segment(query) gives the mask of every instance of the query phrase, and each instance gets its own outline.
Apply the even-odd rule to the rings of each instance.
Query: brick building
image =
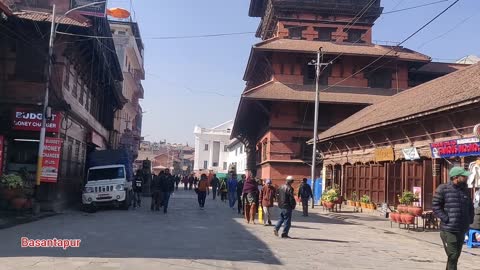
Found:
[[[19,0],[8,6],[12,11],[12,15],[0,23],[0,134],[4,138],[3,165],[0,173],[14,173],[24,170],[28,171],[33,182],[36,169],[41,113],[46,85],[45,71],[51,22],[52,2],[57,4],[57,20],[59,32],[68,32],[68,35],[58,33],[55,40],[49,102],[52,112],[52,118],[47,121],[47,137],[62,139],[59,156],[58,167],[52,167],[51,172],[57,176],[47,182],[41,182],[39,193],[43,202],[64,202],[78,199],[83,187],[86,158],[89,152],[99,149],[106,149],[112,146],[113,124],[115,111],[121,109],[127,100],[122,94],[121,82],[124,78],[115,51],[115,47],[112,39],[93,39],[74,35],[104,36],[111,37],[110,29],[106,16],[84,16],[78,13],[67,17],[61,15],[71,8],[69,0],[41,1],[32,2]],[[1,1],[6,5],[14,1]]]
[[[249,16],[261,18],[256,36],[262,39],[260,43],[253,45],[244,76],[246,86],[240,101],[231,137],[238,139],[246,146],[248,169],[256,173],[258,177],[270,179],[279,183],[288,175],[292,175],[297,179],[310,176],[311,148],[306,143],[313,133],[315,86],[315,65],[309,65],[316,57],[316,52],[322,47],[323,62],[331,62],[320,77],[320,90],[319,132],[324,131],[367,106],[380,102],[412,86],[438,77],[462,67],[461,65],[451,65],[451,70],[444,67],[450,64],[440,63],[431,63],[430,57],[406,48],[397,46],[383,46],[372,43],[372,26],[383,10],[379,0],[374,2],[361,0],[337,1],[321,1],[305,0],[299,1],[251,0]],[[383,54],[382,59],[364,69],[369,64]]]
[[[325,132],[319,135],[319,148],[324,157],[325,177],[325,185],[338,184],[346,199],[351,199],[354,191],[359,196],[366,194],[376,203],[398,204],[397,196],[405,190],[418,191],[421,206],[426,210],[431,210],[433,194],[439,184],[449,181],[448,170],[454,166],[461,166],[470,169],[480,162],[480,146],[479,133],[475,134],[474,127],[479,126],[478,113],[480,109],[480,64],[476,64],[407,90],[384,101],[363,109]],[[480,181],[474,180],[469,187],[480,188]],[[475,179],[479,177],[474,173]]]

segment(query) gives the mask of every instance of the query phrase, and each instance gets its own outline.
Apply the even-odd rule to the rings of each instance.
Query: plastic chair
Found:
[[[480,234],[480,230],[469,229],[468,236],[467,247],[470,248],[476,247],[480,247],[480,242],[475,242],[473,241],[474,237],[474,234]]]

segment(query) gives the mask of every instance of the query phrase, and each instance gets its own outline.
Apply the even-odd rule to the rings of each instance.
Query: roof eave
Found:
[[[363,132],[381,127],[383,127],[410,120],[430,115],[457,108],[473,104],[480,102],[480,98],[473,99],[452,105],[441,107],[434,110],[431,110],[404,117],[387,121],[373,125],[343,133],[316,140],[320,143],[325,142],[330,140],[344,137],[358,133]],[[313,139],[307,141],[310,143]]]

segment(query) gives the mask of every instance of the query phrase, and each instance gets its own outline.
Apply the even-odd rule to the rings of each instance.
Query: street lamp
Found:
[[[49,100],[50,81],[52,65],[53,50],[53,46],[56,32],[58,25],[56,22],[56,6],[57,5],[53,4],[52,11],[52,18],[50,34],[48,56],[47,60],[46,79],[46,86],[43,105],[42,114],[42,122],[41,126],[40,135],[37,164],[35,197],[38,199],[38,187],[39,189],[42,173],[42,169],[44,146],[45,141],[46,125],[46,119]],[[64,17],[70,13],[76,10],[87,7],[105,3],[108,1],[100,1],[98,2],[93,2],[88,4],[73,8],[65,12]],[[129,12],[125,10],[121,13],[125,16]],[[116,16],[115,14],[111,14],[111,16]]]

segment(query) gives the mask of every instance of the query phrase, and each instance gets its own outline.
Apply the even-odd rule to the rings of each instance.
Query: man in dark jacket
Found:
[[[456,270],[458,261],[463,247],[465,233],[468,229],[470,224],[473,223],[473,204],[466,183],[468,177],[471,173],[460,167],[454,167],[449,171],[450,181],[446,184],[440,185],[437,189],[433,199],[433,210],[435,214],[441,221],[440,234],[448,260],[446,270]]]
[[[244,175],[242,175],[240,180],[238,182],[236,191],[238,204],[237,202],[237,208],[238,214],[240,214],[244,215],[244,211],[243,208],[244,204],[243,199],[243,189],[245,182],[246,176]]]
[[[215,173],[211,182],[211,183],[213,198],[214,201],[216,198],[218,187],[219,189],[220,182]]]
[[[303,178],[302,183],[299,188],[298,195],[302,202],[303,212],[303,216],[308,216],[308,207],[310,198],[313,198],[313,195],[311,187],[307,183],[307,179],[305,178]]]
[[[296,203],[294,195],[294,190],[292,186],[294,180],[292,176],[288,176],[286,179],[286,184],[280,187],[278,191],[277,199],[279,208],[281,208],[281,213],[280,218],[278,222],[275,227],[274,232],[275,236],[278,236],[278,232],[283,224],[285,224],[281,238],[289,238],[288,234],[291,225],[292,213],[296,206]]]
[[[163,178],[164,172],[165,171],[161,171],[158,176],[153,176],[150,189],[151,191],[152,198],[151,205],[151,211],[159,211],[162,199],[162,185],[161,178]]]
[[[174,191],[175,187],[175,182],[174,177],[170,174],[169,169],[166,169],[162,179],[161,180],[162,186],[161,191],[162,189],[162,194],[163,202],[162,202],[164,214],[168,213],[167,212],[170,196]]]
[[[136,174],[135,179],[133,182],[134,199],[134,203],[133,207],[136,208],[138,204],[138,207],[141,207],[141,197],[143,181],[143,175],[141,170],[137,170]]]

